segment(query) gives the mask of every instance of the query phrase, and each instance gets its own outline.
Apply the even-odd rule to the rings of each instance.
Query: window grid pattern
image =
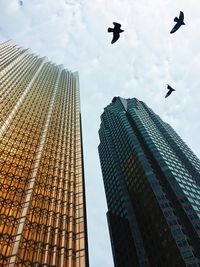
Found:
[[[8,58],[0,72],[0,96],[0,151],[0,266],[44,266],[83,267],[88,266],[86,221],[81,141],[80,108],[78,81],[78,75],[65,70],[62,66],[58,66],[30,53],[23,54],[18,61],[10,53],[17,48],[12,42],[6,42],[0,46],[0,56],[5,54]],[[21,97],[26,89],[27,91],[23,98]],[[7,119],[6,127],[2,127]],[[11,120],[7,120],[10,114]]]
[[[156,114],[141,101],[134,99],[124,99],[119,97],[115,97],[110,105],[105,108],[101,118],[101,126],[99,132],[100,139],[99,152],[108,206],[108,212],[116,221],[118,216],[129,221],[129,224],[135,244],[132,248],[133,254],[138,249],[147,255],[147,262],[140,261],[141,252],[136,254],[139,263],[135,260],[136,266],[169,266],[173,265],[180,266],[199,266],[200,262],[200,218],[199,214],[200,210],[200,190],[199,186],[200,164],[199,160],[169,125],[161,120]],[[121,255],[127,250],[126,245],[121,243],[119,237],[125,234],[122,229],[115,230],[115,224],[109,226],[110,230],[111,240],[115,240],[112,247],[117,266],[121,267],[125,262],[121,263]],[[131,214],[134,214],[135,220],[131,228]],[[142,241],[138,247],[138,235],[142,236]],[[125,184],[128,192],[122,190],[122,184]],[[159,255],[155,255],[155,251],[159,251]]]

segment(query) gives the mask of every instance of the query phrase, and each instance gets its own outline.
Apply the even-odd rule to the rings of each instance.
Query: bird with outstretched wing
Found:
[[[185,25],[184,20],[184,14],[181,10],[180,13],[179,18],[175,17],[174,20],[176,23],[174,27],[173,28],[170,33],[171,33],[171,34],[175,32],[183,25]]]
[[[121,24],[114,22],[113,21],[114,27],[115,28],[108,28],[108,32],[113,32],[113,38],[111,42],[111,44],[115,43],[119,38],[120,37],[120,33],[124,32],[124,30],[121,30]]]
[[[168,91],[165,97],[166,98],[170,95],[171,95],[172,92],[176,90],[173,88],[168,84],[167,83],[167,87]]]

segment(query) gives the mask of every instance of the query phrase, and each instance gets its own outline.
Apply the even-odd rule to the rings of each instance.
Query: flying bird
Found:
[[[166,98],[170,95],[171,95],[172,92],[176,90],[174,89],[169,85],[167,83],[167,87],[168,91],[165,97]]]
[[[171,34],[175,32],[183,25],[185,25],[184,20],[184,14],[181,10],[180,13],[179,18],[175,17],[174,20],[176,23],[174,27],[173,28],[170,33],[171,33]]]
[[[119,29],[121,28],[121,24],[114,22],[113,21],[114,27],[115,28],[108,28],[108,32],[113,32],[113,38],[111,42],[111,44],[115,43],[119,38],[120,37],[120,33],[124,32],[124,30]]]

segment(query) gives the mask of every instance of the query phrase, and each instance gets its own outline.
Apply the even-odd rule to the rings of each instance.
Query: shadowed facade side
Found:
[[[125,99],[118,97],[114,97],[111,104],[106,107],[101,117],[99,153],[105,189],[108,207],[107,214],[115,267],[139,267],[143,266],[154,267],[167,267],[171,266],[182,267],[198,267],[200,262],[200,161],[171,127],[142,102],[135,99]]]

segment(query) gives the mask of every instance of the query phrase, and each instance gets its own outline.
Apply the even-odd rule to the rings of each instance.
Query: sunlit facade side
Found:
[[[164,122],[144,103],[135,99],[124,99],[116,96],[109,105],[105,108],[101,118],[99,153],[107,201],[108,209],[107,214],[115,267],[143,267],[167,267],[171,266],[182,267],[200,267],[200,161],[171,127],[170,125]]]
[[[57,66],[46,59],[31,53],[31,51],[17,46],[11,40],[0,45],[0,266],[33,266],[78,267],[88,267],[88,255],[85,196],[81,128],[80,107],[78,74],[68,71],[61,65]]]

